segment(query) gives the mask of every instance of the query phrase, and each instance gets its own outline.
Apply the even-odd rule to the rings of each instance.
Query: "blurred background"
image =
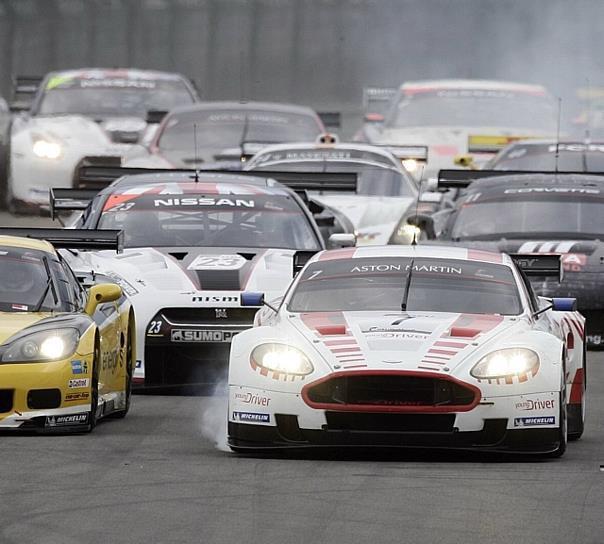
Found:
[[[604,3],[600,0],[0,0],[0,94],[9,99],[13,74],[42,75],[50,70],[91,66],[122,66],[179,71],[196,80],[202,99],[260,99],[301,103],[323,110],[342,111],[344,118],[343,135],[350,134],[360,122],[362,88],[369,85],[394,86],[405,80],[448,77],[495,78],[540,83],[564,99],[565,118],[571,116],[576,87],[604,84],[604,56],[600,54]]]

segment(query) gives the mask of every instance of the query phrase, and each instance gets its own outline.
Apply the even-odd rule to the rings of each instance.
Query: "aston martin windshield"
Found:
[[[383,257],[325,261],[311,264],[304,272],[289,302],[288,310],[296,312],[339,311],[384,311],[401,312],[405,301],[407,311],[454,312],[461,313],[515,315],[521,313],[521,304],[513,275],[510,268],[506,266],[479,262],[439,259],[388,258]]]
[[[196,131],[197,148],[200,152],[200,157],[206,160],[213,160],[208,152],[218,153],[222,150],[237,147],[246,142],[261,143],[271,143],[301,141],[314,141],[321,131],[318,121],[311,116],[282,111],[227,110],[203,110],[172,115],[168,120],[158,142],[159,149],[165,151],[190,151],[192,156],[194,152],[193,136]]]
[[[550,132],[556,129],[556,111],[553,102],[545,96],[496,90],[466,89],[444,89],[440,90],[426,91],[402,95],[399,102],[390,113],[385,126],[392,128],[401,128],[419,126],[462,126],[528,128]]]
[[[119,194],[115,200],[110,197],[106,204],[98,226],[102,229],[120,229],[124,231],[124,243],[126,247],[227,247],[284,248],[302,250],[320,250],[319,243],[309,221],[295,201],[290,196],[246,194],[242,195],[195,193],[182,194],[147,194],[119,203]]]
[[[274,163],[265,166],[255,167],[253,171],[267,171],[274,170],[304,172],[354,172],[358,174],[357,194],[372,196],[404,196],[416,198],[416,190],[411,181],[398,171],[393,168],[386,168],[360,162],[356,163],[351,161],[309,161]]]
[[[538,200],[529,195],[526,199],[490,200],[482,202],[468,203],[460,207],[451,231],[451,238],[455,240],[498,240],[504,238],[530,238],[543,237],[553,239],[591,239],[604,237],[604,217],[601,200],[589,202],[585,198],[574,200],[567,193],[554,196],[545,196]]]
[[[51,85],[52,81],[48,83],[36,114],[41,115],[76,114],[101,117],[112,116],[128,116],[145,117],[149,110],[167,111],[177,106],[193,103],[194,99],[184,83],[179,80],[130,79],[124,78],[84,79],[75,78]]]

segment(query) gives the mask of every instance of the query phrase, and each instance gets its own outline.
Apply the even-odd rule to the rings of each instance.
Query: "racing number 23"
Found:
[[[161,331],[162,321],[160,320],[156,321],[151,321],[148,329],[147,334],[157,334]]]

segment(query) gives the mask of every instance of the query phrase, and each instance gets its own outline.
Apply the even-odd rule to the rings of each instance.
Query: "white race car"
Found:
[[[454,448],[563,455],[567,440],[582,436],[585,411],[585,379],[584,318],[574,310],[576,299],[537,299],[520,267],[528,273],[560,274],[560,263],[556,256],[525,256],[516,263],[508,255],[455,248],[421,246],[344,248],[317,254],[298,275],[278,309],[264,308],[256,315],[255,327],[237,336],[232,342],[229,375],[228,444],[236,451],[315,446],[378,446]],[[255,304],[263,297],[257,292]]]
[[[84,156],[121,156],[152,137],[162,113],[176,106],[191,104],[198,99],[195,89],[189,81],[181,75],[154,71],[127,69],[106,69],[92,68],[49,73],[42,79],[29,110],[14,117],[10,131],[8,170],[7,204],[12,211],[33,211],[48,205],[48,191],[52,186],[71,187],[76,166]]]
[[[477,80],[436,80],[409,82],[403,84],[393,98],[387,114],[367,121],[356,139],[376,145],[397,146],[427,146],[427,166],[423,172],[424,178],[433,178],[440,169],[453,167],[456,157],[468,154],[479,163],[485,161],[511,141],[529,137],[555,137],[557,113],[553,98],[543,86],[499,81]]]
[[[124,252],[118,255],[111,251],[69,252],[65,256],[76,270],[91,270],[104,273],[120,285],[133,304],[137,325],[137,359],[134,382],[145,387],[191,385],[216,382],[226,370],[230,343],[234,336],[252,325],[256,309],[242,306],[245,291],[264,291],[269,301],[282,296],[291,282],[297,258],[308,257],[325,247],[319,231],[308,209],[293,191],[265,177],[201,173],[197,177],[189,172],[168,171],[163,173],[134,175],[120,178],[95,196],[75,226],[86,229],[116,229],[124,232]],[[82,190],[53,190],[52,211],[83,208]]]
[[[414,181],[395,156],[390,151],[376,146],[354,143],[336,143],[330,144],[308,143],[271,145],[258,152],[245,166],[246,171],[257,172],[270,176],[272,172],[325,173],[354,173],[357,177],[356,189],[348,192],[319,190],[307,192],[310,202],[346,217],[355,230],[358,245],[382,245],[387,243],[399,221],[401,216],[413,209],[417,198],[418,189]],[[407,243],[411,242],[412,231],[409,229]]]

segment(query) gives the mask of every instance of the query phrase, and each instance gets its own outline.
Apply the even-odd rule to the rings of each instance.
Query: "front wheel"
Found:
[[[91,380],[90,397],[91,398],[88,432],[91,432],[96,426],[97,422],[98,400],[98,371],[99,373],[98,366],[100,359],[100,347],[98,341],[95,344],[92,374]]]

